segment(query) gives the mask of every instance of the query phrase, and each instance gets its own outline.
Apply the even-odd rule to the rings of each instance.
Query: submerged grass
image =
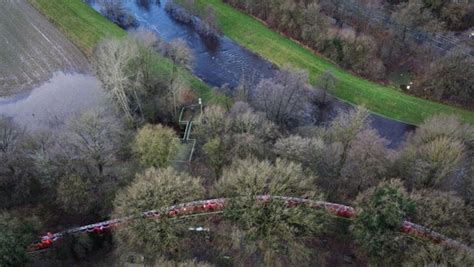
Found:
[[[105,38],[112,37],[120,38],[126,36],[127,32],[111,22],[93,9],[81,0],[27,0],[54,24],[78,47],[90,58],[93,54],[93,50],[99,42]],[[193,89],[196,97],[202,98],[205,103],[212,103],[224,105],[228,105],[231,100],[214,90],[202,81],[190,73],[185,71],[181,71],[183,79],[187,81]],[[161,70],[164,75],[171,73],[173,63],[168,59],[158,55],[156,62],[156,67]]]
[[[218,0],[196,0],[200,6],[209,5],[215,8],[220,28],[225,35],[257,54],[279,66],[289,63],[296,67],[306,69],[309,73],[312,84],[325,70],[331,70],[340,82],[332,94],[344,101],[357,105],[364,105],[373,112],[386,117],[414,125],[418,125],[430,116],[441,113],[454,114],[459,117],[462,121],[474,124],[474,112],[411,96],[399,91],[394,87],[381,85],[354,75],[336,66],[327,60],[317,55],[310,50],[282,35],[268,28],[257,20]]]

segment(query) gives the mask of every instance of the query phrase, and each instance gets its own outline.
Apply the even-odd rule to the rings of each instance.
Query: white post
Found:
[[[200,106],[201,114],[201,116],[203,112],[202,103],[202,99],[200,98],[199,97],[198,102]]]

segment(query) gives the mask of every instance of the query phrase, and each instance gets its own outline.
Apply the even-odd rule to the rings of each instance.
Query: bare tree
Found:
[[[129,32],[129,36],[134,39],[138,41],[142,46],[149,48],[154,48],[159,51],[164,48],[164,41],[154,32],[150,30],[139,28],[138,30],[134,30]]]
[[[157,36],[157,34],[148,30],[140,29],[136,31],[132,31],[129,35],[138,45],[138,53],[134,59],[128,64],[132,65],[129,67],[131,73],[129,78],[133,84],[137,93],[141,93],[140,99],[143,103],[147,96],[155,95],[162,98],[166,96],[169,90],[168,86],[161,86],[164,82],[162,76],[157,73],[156,68],[157,61],[161,59],[157,53],[158,52],[163,54],[167,47],[166,43]]]
[[[309,4],[303,12],[304,19],[302,20],[301,31],[301,39],[309,44],[314,48],[321,50],[322,46],[324,42],[328,37],[329,22],[327,17],[321,13],[321,9],[318,3],[313,2]]]
[[[372,129],[368,129],[359,133],[347,152],[347,157],[343,167],[342,166],[341,174],[343,181],[340,188],[340,194],[343,194],[350,198],[354,198],[358,193],[378,184],[384,178],[389,174],[390,168],[394,160],[394,152],[388,149],[388,141],[380,137],[376,131]]]
[[[61,145],[58,137],[58,133],[51,131],[39,131],[32,134],[32,143],[30,148],[28,151],[28,157],[32,159],[35,171],[35,175],[42,186],[47,189],[52,189],[56,184],[58,178],[68,169],[67,164],[64,163],[64,160],[58,152]]]
[[[119,122],[112,116],[102,111],[94,110],[75,117],[74,117],[67,122],[67,129],[62,138],[62,150],[69,159],[73,161],[78,161],[84,164],[89,170],[89,166],[95,169],[98,175],[103,175],[105,167],[109,166],[115,159],[123,138],[121,132],[122,128]]]
[[[417,129],[415,133],[408,142],[417,145],[425,144],[439,137],[447,137],[454,138],[461,141],[463,144],[471,150],[474,149],[474,126],[470,124],[466,123],[462,123],[459,118],[454,115],[439,114],[426,119]]]
[[[385,68],[381,60],[377,56],[378,48],[374,38],[366,35],[361,35],[356,37],[350,38],[346,38],[344,43],[343,50],[344,57],[341,64],[347,68],[353,69],[356,72],[363,76],[368,77],[379,80],[385,77]]]
[[[194,57],[193,53],[184,40],[180,39],[173,39],[167,46],[166,50],[165,55],[171,59],[176,65],[189,70],[190,69],[192,68],[193,60],[194,62]]]
[[[414,184],[419,188],[439,188],[454,172],[460,168],[465,155],[465,146],[458,140],[446,137],[439,137],[430,142],[415,148],[416,147],[409,148],[403,151],[402,157],[405,160],[411,161],[411,168],[408,169],[409,173],[409,176]]]
[[[337,117],[332,121],[327,129],[326,129],[324,134],[325,138],[328,142],[341,142],[346,152],[351,143],[357,136],[361,132],[369,127],[369,114],[367,110],[363,107],[359,107],[355,109],[348,111],[340,111]]]
[[[17,171],[14,162],[17,158],[20,151],[21,145],[21,138],[25,135],[25,130],[22,130],[20,126],[14,123],[12,119],[0,115],[0,158],[1,162],[0,164],[1,168],[0,170],[0,174],[5,174],[10,173],[11,175],[15,175]]]
[[[436,18],[433,14],[430,9],[426,8],[423,0],[410,0],[397,6],[397,8],[392,15],[395,20],[402,25],[409,27],[419,27],[424,29],[428,31],[433,31],[433,32],[441,30],[444,28],[444,25],[438,22]]]
[[[263,111],[269,119],[280,125],[297,125],[311,116],[310,93],[310,87],[308,84],[308,75],[306,71],[293,69],[285,65],[275,78],[271,79],[264,79],[257,85],[254,100],[254,106]]]
[[[342,173],[349,174],[351,168],[360,168],[364,169],[370,165],[364,166],[365,162],[358,162],[356,153],[363,153],[366,148],[369,159],[371,147],[365,147],[366,142],[372,142],[364,139],[368,138],[373,141],[377,141],[377,145],[373,149],[378,152],[379,148],[382,149],[385,143],[375,132],[369,131],[365,137],[359,135],[369,129],[368,111],[363,108],[358,108],[347,111],[340,111],[336,118],[332,121],[328,127],[319,127],[314,131],[314,135],[318,138],[324,141],[323,152],[318,165],[313,167],[319,177],[318,184],[328,192],[328,196],[331,201],[347,201],[347,191],[352,191],[351,196],[354,190],[349,190],[349,185],[356,188],[358,185],[355,179],[351,181],[347,185]],[[362,184],[366,184],[367,181],[365,177],[357,177]],[[370,166],[376,168],[376,163],[371,163]]]
[[[226,110],[220,106],[214,105],[206,108],[200,118],[200,122],[197,126],[196,130],[196,134],[203,140],[210,139],[215,137],[220,136],[221,132],[224,131],[228,124],[226,116]]]
[[[260,112],[257,112],[247,104],[242,102],[236,102],[229,112],[228,116],[230,120],[229,124],[231,132],[237,134],[243,134],[248,133],[254,135],[265,142],[274,141],[279,135],[277,127],[274,123],[265,118],[264,114]]]
[[[130,39],[127,38],[123,39],[107,39],[99,44],[95,51],[95,65],[98,76],[102,82],[104,87],[124,113],[128,119],[133,120],[133,113],[135,109],[140,107],[140,102],[137,96],[137,93],[130,78],[129,67],[130,62],[137,57],[139,48],[136,42]]]
[[[305,167],[310,169],[317,173],[320,167],[323,160],[324,155],[326,151],[326,145],[322,139],[317,137],[313,138],[303,138],[299,136],[293,135],[286,138],[279,139],[275,144],[274,149],[276,155],[289,160],[300,163]]]
[[[216,177],[220,176],[222,168],[226,165],[230,164],[234,159],[252,156],[266,158],[271,150],[271,145],[278,135],[278,131],[273,123],[267,120],[263,114],[256,112],[245,103],[237,102],[227,114],[220,106],[211,106],[206,109],[196,130],[197,133],[204,144],[203,149],[207,159],[215,171]]]
[[[217,17],[215,13],[216,13],[214,9],[211,5],[207,5],[204,11],[197,15],[201,18],[200,19],[197,24],[196,27],[197,32],[203,36],[209,38],[216,39],[219,35],[217,28]]]
[[[416,91],[420,95],[439,100],[451,101],[455,103],[460,103],[468,107],[474,107],[474,61],[473,57],[467,56],[463,53],[457,52],[445,56],[432,63],[429,67],[427,73],[418,86],[414,86]]]

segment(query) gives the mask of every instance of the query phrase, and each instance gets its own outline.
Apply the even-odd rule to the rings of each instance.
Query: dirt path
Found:
[[[76,72],[85,73],[89,72],[89,65],[83,54],[45,18],[40,14],[24,0],[2,0],[0,11],[0,96],[4,96],[23,92],[34,87],[40,83],[49,79],[53,73],[58,71],[69,72]]]

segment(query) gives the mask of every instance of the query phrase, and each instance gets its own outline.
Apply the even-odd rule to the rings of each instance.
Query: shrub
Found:
[[[366,253],[374,264],[388,265],[395,264],[399,261],[403,254],[403,247],[407,244],[407,240],[403,237],[399,230],[402,223],[414,210],[414,204],[410,202],[403,186],[399,181],[393,180],[389,182],[384,182],[373,188],[359,195],[356,204],[358,215],[354,221],[352,230],[356,241],[359,245],[360,250]]]
[[[179,173],[171,168],[161,169],[151,168],[142,173],[137,175],[134,183],[119,193],[114,202],[114,211],[113,216],[117,218],[126,216],[139,214],[144,211],[157,209],[163,212],[170,206],[176,204],[201,199],[204,193],[204,189],[199,178],[195,178],[183,173]],[[140,217],[136,220],[119,228],[115,233],[120,249],[125,252],[134,252],[144,254],[148,261],[152,261],[161,256],[169,255],[179,250],[180,246],[180,242],[185,242],[182,236],[187,230],[186,226],[182,224],[178,224],[170,218],[162,215],[159,221],[148,218]]]
[[[472,57],[459,53],[453,53],[437,60],[431,64],[427,74],[420,85],[415,88],[419,94],[433,99],[451,101],[472,107],[474,102],[474,68],[472,68],[474,61]]]
[[[311,251],[306,245],[303,240],[322,232],[326,225],[327,219],[322,212],[317,212],[303,205],[298,206],[288,209],[287,205],[276,199],[266,202],[256,200],[255,196],[267,194],[277,196],[305,196],[315,198],[314,177],[305,175],[300,165],[283,160],[277,159],[274,165],[267,161],[261,161],[251,158],[243,160],[235,160],[231,166],[225,170],[222,178],[217,183],[215,187],[219,195],[229,197],[233,196],[238,197],[230,201],[224,212],[225,218],[237,224],[242,231],[236,231],[244,236],[236,243],[242,259],[252,259],[254,264],[257,259],[257,265],[273,266],[298,265],[307,264]]]
[[[35,218],[20,219],[2,211],[0,214],[0,226],[2,230],[0,233],[0,266],[25,266],[31,259],[27,251],[27,247],[35,241],[39,232],[40,225],[37,219]]]
[[[167,167],[177,153],[179,148],[179,141],[174,131],[170,128],[165,127],[161,125],[153,125],[147,124],[139,130],[135,138],[133,149],[142,165],[146,167]]]
[[[56,200],[65,212],[71,214],[86,214],[90,211],[92,206],[94,202],[93,198],[90,192],[91,186],[88,182],[82,179],[79,175],[72,174],[66,176],[61,179],[57,188],[57,198]]]

